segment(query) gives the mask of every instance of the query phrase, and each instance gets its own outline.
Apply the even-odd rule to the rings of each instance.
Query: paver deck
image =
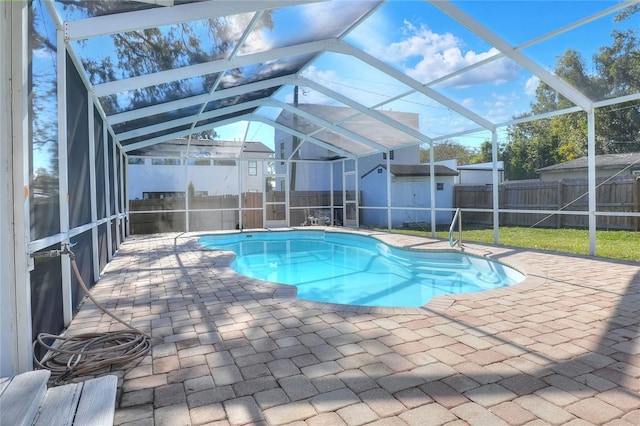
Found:
[[[295,288],[240,277],[229,268],[231,255],[198,249],[196,234],[160,234],[128,238],[93,289],[94,295],[117,315],[153,335],[151,353],[134,364],[123,366],[114,373],[120,376],[116,425],[279,425],[284,424],[307,425],[461,425],[586,424],[640,425],[640,264],[501,247],[467,244],[467,249],[521,267],[528,277],[523,283],[504,289],[471,294],[438,297],[420,309],[362,308],[306,302],[295,298]],[[103,331],[122,327],[88,303],[84,304],[70,326],[70,332]],[[444,246],[441,241],[382,233],[379,237],[396,245],[427,248]]]

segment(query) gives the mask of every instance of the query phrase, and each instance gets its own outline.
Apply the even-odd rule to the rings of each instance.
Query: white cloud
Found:
[[[531,97],[535,96],[535,94],[536,90],[539,85],[540,81],[538,77],[533,76],[527,80],[525,84],[525,93]]]
[[[405,20],[404,33],[407,37],[401,41],[393,43],[387,47],[384,54],[387,61],[400,64],[404,67],[407,74],[421,82],[426,83],[447,75],[458,70],[469,66],[498,54],[499,53],[494,47],[484,52],[476,52],[472,50],[463,51],[464,41],[450,33],[438,34],[423,25],[418,27]],[[509,59],[501,58],[479,67],[447,81],[448,86],[464,87],[474,84],[489,83],[500,84],[513,80],[521,69]]]
[[[483,105],[485,109],[485,117],[490,120],[497,123],[510,120],[515,114],[515,110],[518,104],[519,96],[512,92],[511,93],[503,94],[492,93],[489,99],[484,101]]]
[[[49,49],[45,48],[38,48],[40,49],[36,49],[32,50],[33,58],[36,59],[56,60],[56,53]]]
[[[367,1],[343,1],[341,2],[329,1],[316,2],[308,3],[298,8],[300,13],[299,19],[302,24],[301,29],[302,35],[309,34],[314,38],[320,39],[341,34],[347,28],[351,27],[359,17],[368,12],[373,2]]]
[[[272,43],[269,38],[270,32],[269,28],[263,28],[259,30],[253,30],[249,35],[247,39],[242,46],[239,54],[244,55],[268,50],[272,47]],[[241,14],[228,16],[226,24],[228,29],[233,35],[234,39],[239,39],[247,28],[253,14]]]

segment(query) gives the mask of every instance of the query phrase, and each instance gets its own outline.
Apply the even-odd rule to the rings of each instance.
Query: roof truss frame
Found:
[[[494,132],[498,128],[516,122],[494,123],[429,87],[489,62],[505,57],[509,58],[575,104],[577,109],[588,112],[608,101],[594,102],[575,88],[539,65],[523,53],[522,49],[640,2],[640,0],[627,0],[518,46],[513,46],[448,0],[424,0],[452,18],[497,49],[498,54],[433,81],[423,84],[358,48],[345,41],[344,37],[383,5],[387,0],[381,0],[339,37],[307,42],[239,56],[239,52],[260,16],[267,10],[325,1],[321,0],[249,0],[238,2],[209,0],[198,2],[162,7],[57,23],[61,29],[76,66],[82,67],[71,45],[72,41],[116,33],[198,20],[253,12],[253,17],[228,58],[90,86],[96,106],[101,106],[97,98],[206,74],[220,73],[209,93],[106,116],[105,121],[118,144],[132,138],[186,124],[192,124],[191,132],[196,132],[198,128],[214,128],[250,117],[257,118],[256,114],[248,114],[196,127],[197,122],[248,109],[272,106],[292,111],[292,107],[270,98],[249,101],[203,113],[207,103],[227,97],[238,96],[254,91],[290,84],[307,86],[356,110],[356,114],[341,121],[363,114],[380,121],[423,143],[431,144],[436,140],[487,130]],[[317,59],[324,51],[350,55],[407,86],[412,90],[368,108],[320,84],[302,77],[302,71],[316,60],[313,59],[297,73],[254,82],[218,91],[218,85],[226,71],[245,66],[313,53]],[[479,128],[437,137],[429,137],[381,114],[375,109],[415,92],[422,94],[477,124]],[[121,133],[114,133],[112,125],[199,104],[203,105],[198,114]],[[339,126],[340,121],[332,123],[297,108],[296,113],[307,118],[322,128],[337,132],[377,150],[393,149],[362,137]],[[158,143],[157,137],[136,144]],[[273,121],[260,117],[259,121],[274,126]],[[48,9],[53,10],[52,0],[46,0]],[[544,116],[522,118],[528,122]],[[574,112],[575,107],[557,113]],[[311,134],[305,139],[314,142]],[[164,5],[164,1],[149,0]],[[86,74],[81,68],[83,79]]]
[[[325,0],[254,0],[232,1],[211,0],[184,4],[177,6],[148,9],[94,17],[73,21],[65,21],[64,26],[64,36],[67,41],[85,39],[100,36],[186,22],[255,12],[307,3],[313,3]]]

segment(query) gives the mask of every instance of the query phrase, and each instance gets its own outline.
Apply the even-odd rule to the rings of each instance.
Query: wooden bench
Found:
[[[37,370],[17,375],[10,378],[0,378],[0,425],[38,425],[46,426],[69,425],[99,425],[112,426],[114,420],[117,383],[117,377],[112,375],[92,379],[79,383],[74,383],[46,389],[50,374],[49,370]]]

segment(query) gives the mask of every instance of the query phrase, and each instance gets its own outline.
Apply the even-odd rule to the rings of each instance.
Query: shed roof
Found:
[[[243,156],[250,157],[254,154],[261,157],[267,156],[274,153],[272,150],[261,142],[249,141],[244,142],[238,141],[227,141],[203,139],[197,139],[191,140],[179,138],[160,143],[153,146],[141,148],[129,153],[134,156],[173,157],[181,157],[185,156],[193,158],[211,157],[226,158],[224,157],[238,158]]]
[[[467,170],[488,171],[493,171],[493,163],[480,163],[478,164],[457,165],[457,170]],[[497,170],[504,171],[504,161],[497,161]]]
[[[430,165],[428,164],[409,165],[399,164],[391,164],[391,174],[397,177],[426,177],[430,176]],[[458,172],[444,165],[436,164],[434,167],[435,176],[458,176]],[[386,165],[382,164],[379,164],[361,176],[364,177],[381,167],[386,170]]]
[[[640,153],[623,153],[619,154],[596,155],[595,162],[596,168],[604,169],[615,168],[615,169],[631,165],[640,163]],[[577,159],[539,169],[538,172],[555,172],[585,169],[587,169],[588,165],[588,156],[584,156]]]

